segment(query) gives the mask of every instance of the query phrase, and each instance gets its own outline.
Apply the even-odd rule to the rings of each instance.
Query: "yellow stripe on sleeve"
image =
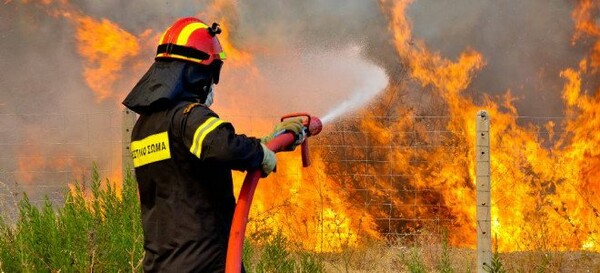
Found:
[[[190,152],[199,158],[201,157],[202,147],[203,142],[206,136],[225,121],[219,119],[215,117],[211,117],[208,119],[196,129],[192,145],[190,149]]]

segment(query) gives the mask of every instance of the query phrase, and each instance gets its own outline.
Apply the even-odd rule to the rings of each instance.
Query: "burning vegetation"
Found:
[[[559,92],[564,116],[559,119],[547,119],[540,123],[530,123],[520,118],[520,109],[516,104],[523,97],[509,89],[495,95],[479,90],[473,95],[473,84],[491,62],[477,47],[460,49],[454,58],[448,57],[415,34],[408,9],[419,1],[401,0],[383,0],[367,4],[349,4],[346,10],[369,13],[359,18],[372,21],[377,31],[359,30],[360,22],[349,22],[355,29],[345,28],[331,35],[321,28],[313,29],[309,23],[290,23],[297,18],[309,18],[314,11],[316,19],[310,22],[325,25],[331,20],[348,19],[337,13],[320,15],[313,6],[315,1],[307,1],[298,14],[271,3],[292,19],[264,17],[248,4],[225,0],[203,3],[195,15],[221,23],[225,31],[220,37],[228,57],[216,95],[216,110],[226,119],[231,120],[239,131],[255,134],[267,132],[278,115],[297,110],[319,115],[347,98],[350,91],[343,88],[324,90],[318,82],[332,79],[309,78],[299,86],[269,86],[279,75],[267,70],[283,68],[285,74],[293,74],[303,66],[316,71],[315,60],[303,60],[314,51],[329,49],[341,50],[335,42],[360,45],[362,58],[383,67],[389,79],[388,86],[356,113],[331,122],[317,139],[311,169],[301,169],[299,154],[280,154],[277,174],[260,182],[251,211],[250,235],[273,230],[308,249],[322,251],[334,251],[359,244],[369,238],[412,236],[427,232],[439,233],[447,229],[451,245],[472,248],[475,244],[475,112],[487,109],[491,117],[491,143],[493,236],[500,251],[541,249],[600,251],[600,81],[600,5],[598,1],[584,0],[574,1],[570,12],[571,36],[565,43],[581,52],[575,65],[564,65],[554,77],[562,86],[546,92]],[[77,54],[67,58],[75,68],[64,70],[68,77],[79,77],[83,82],[66,91],[70,102],[88,104],[90,108],[117,111],[121,100],[149,65],[162,28],[180,14],[160,18],[150,26],[138,27],[127,18],[108,18],[86,13],[86,8],[63,1],[4,1],[0,14],[32,24],[19,27],[3,22],[0,30],[30,33],[44,28],[43,24],[36,24],[32,18],[47,16],[46,20],[66,22],[66,31],[58,31]],[[10,152],[18,161],[16,181],[29,185],[43,178],[38,171],[42,169],[85,169],[85,163],[74,160],[80,149],[59,151],[35,147],[42,138],[27,139],[33,145]],[[118,153],[112,153],[99,160],[113,162],[110,177],[116,177],[120,174]],[[2,80],[11,86],[10,96],[23,92],[19,81]],[[23,107],[8,108],[0,102],[1,114],[12,114]],[[47,80],[48,84],[62,90],[63,81]],[[307,49],[297,45],[312,39],[318,40]],[[18,123],[5,115],[2,122],[16,127]],[[345,5],[333,0],[331,10],[343,9]],[[293,30],[303,34],[277,40]],[[2,66],[5,70],[16,62],[9,58]],[[236,173],[237,191],[244,174]],[[37,88],[26,92],[45,92],[40,86],[26,86]],[[24,127],[32,128],[42,124],[28,123]],[[339,85],[355,80],[342,78]],[[82,95],[87,89],[92,96]]]

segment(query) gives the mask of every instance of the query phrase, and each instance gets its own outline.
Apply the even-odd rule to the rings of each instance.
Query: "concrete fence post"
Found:
[[[129,109],[125,108],[121,114],[121,129],[122,135],[121,139],[122,145],[122,176],[123,182],[127,175],[127,170],[133,170],[133,163],[131,155],[130,147],[131,141],[131,133],[136,120],[136,114]]]
[[[476,120],[476,169],[477,205],[476,209],[477,233],[477,272],[482,273],[487,272],[485,269],[491,266],[492,257],[491,224],[491,203],[490,170],[490,117],[486,110],[482,110],[477,113]]]

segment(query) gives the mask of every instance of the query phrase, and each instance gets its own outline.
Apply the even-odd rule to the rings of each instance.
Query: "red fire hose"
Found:
[[[246,226],[250,208],[257,184],[261,176],[261,170],[254,170],[248,172],[244,180],[238,199],[233,218],[228,245],[226,261],[226,273],[241,273],[243,246]],[[319,134],[322,128],[322,122],[317,118],[304,113],[288,114],[280,119],[282,120],[293,117],[302,117],[307,137],[301,145],[303,166],[306,167],[310,165],[308,145],[308,137]],[[296,141],[294,133],[290,132],[283,132],[265,145],[274,152],[279,152],[290,146]]]

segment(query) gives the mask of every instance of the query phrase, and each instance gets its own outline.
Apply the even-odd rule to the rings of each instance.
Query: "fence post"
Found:
[[[490,139],[489,135],[490,125],[490,118],[486,110],[482,110],[477,113],[476,120],[476,165],[477,203],[476,212],[477,220],[477,272],[482,273],[487,272],[486,268],[491,266],[492,257],[491,222],[490,165]]]
[[[122,145],[122,176],[123,182],[127,175],[127,170],[133,170],[133,163],[130,150],[131,137],[131,133],[136,120],[136,116],[134,112],[126,108],[121,112],[121,129],[122,135],[121,139]]]

